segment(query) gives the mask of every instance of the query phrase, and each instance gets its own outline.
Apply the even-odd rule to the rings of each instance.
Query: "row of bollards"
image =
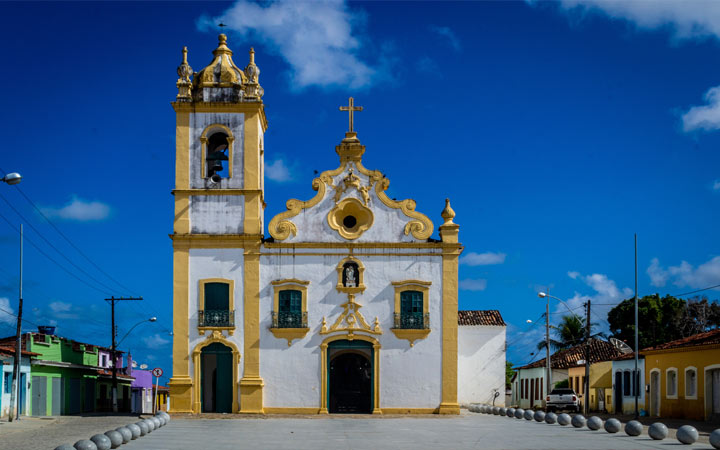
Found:
[[[622,423],[617,419],[611,418],[604,422],[600,417],[594,416],[587,419],[581,414],[571,416],[565,413],[557,414],[550,412],[527,410],[519,408],[509,408],[480,404],[472,404],[468,409],[472,412],[505,416],[518,419],[524,419],[529,421],[544,422],[548,424],[558,424],[562,426],[571,425],[576,428],[586,427],[591,430],[598,430],[602,428],[609,433],[618,433],[622,428]],[[699,438],[697,429],[689,425],[684,425],[677,429],[676,437],[681,444],[694,444]],[[648,435],[655,440],[662,440],[668,436],[668,429],[666,425],[656,422],[649,426]],[[642,424],[634,419],[625,424],[624,431],[628,436],[638,436],[642,434],[643,428]],[[710,444],[716,449],[720,449],[720,428],[710,434]]]
[[[148,418],[129,425],[120,427],[114,430],[110,430],[102,434],[97,434],[88,439],[78,440],[73,446],[66,444],[61,445],[55,448],[55,450],[106,450],[115,449],[131,441],[147,434],[167,424],[170,420],[169,414],[165,412],[158,412],[154,417]]]

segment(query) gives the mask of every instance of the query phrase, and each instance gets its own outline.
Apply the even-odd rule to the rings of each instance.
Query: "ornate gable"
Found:
[[[402,242],[425,241],[431,236],[434,228],[431,219],[415,210],[416,202],[411,199],[396,201],[385,195],[391,181],[380,172],[368,170],[362,164],[361,159],[365,149],[353,131],[351,118],[350,130],[335,150],[340,158],[340,166],[336,169],[323,172],[311,184],[317,195],[308,201],[293,199],[286,202],[287,211],[279,214],[270,221],[268,226],[270,235],[277,241],[291,242]]]

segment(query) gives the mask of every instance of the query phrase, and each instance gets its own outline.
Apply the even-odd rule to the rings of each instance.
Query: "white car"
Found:
[[[552,390],[546,398],[546,408],[548,412],[552,411],[567,410],[579,412],[580,408],[577,394],[571,388],[557,388]]]

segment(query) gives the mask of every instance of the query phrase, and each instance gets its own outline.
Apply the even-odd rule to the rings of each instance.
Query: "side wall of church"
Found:
[[[496,326],[459,326],[458,331],[458,400],[459,404],[482,403],[493,403],[494,390],[499,391],[499,396],[495,399],[494,406],[504,406],[505,398],[506,327]]]
[[[330,329],[343,311],[342,304],[348,301],[348,295],[337,291],[337,264],[349,254],[345,249],[303,250],[307,255],[298,250],[290,254],[277,255],[279,249],[265,249],[261,258],[260,299],[260,317],[261,375],[265,381],[264,396],[264,407],[319,407],[321,392],[321,343],[330,336],[346,333],[319,334],[324,316]],[[380,408],[436,408],[441,402],[441,376],[442,320],[441,316],[442,274],[442,256],[403,256],[404,249],[377,249],[376,255],[355,254],[365,267],[364,278],[365,292],[357,295],[355,301],[362,306],[359,310],[371,328],[377,316],[382,332],[381,336],[355,332],[376,338],[381,345],[379,362],[380,370]],[[397,338],[392,332],[394,316],[395,289],[391,283],[410,279],[432,281],[429,291],[430,334],[424,339],[417,340],[412,348],[407,340]],[[288,345],[286,339],[276,338],[270,331],[274,291],[271,281],[290,278],[309,281],[307,292],[308,334]]]

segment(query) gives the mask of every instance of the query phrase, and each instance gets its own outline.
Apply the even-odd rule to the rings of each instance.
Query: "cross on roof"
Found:
[[[342,111],[348,111],[349,113],[349,132],[353,132],[353,115],[354,111],[362,111],[364,107],[360,106],[354,106],[354,101],[353,97],[349,97],[349,105],[347,106],[341,106],[339,109]]]

